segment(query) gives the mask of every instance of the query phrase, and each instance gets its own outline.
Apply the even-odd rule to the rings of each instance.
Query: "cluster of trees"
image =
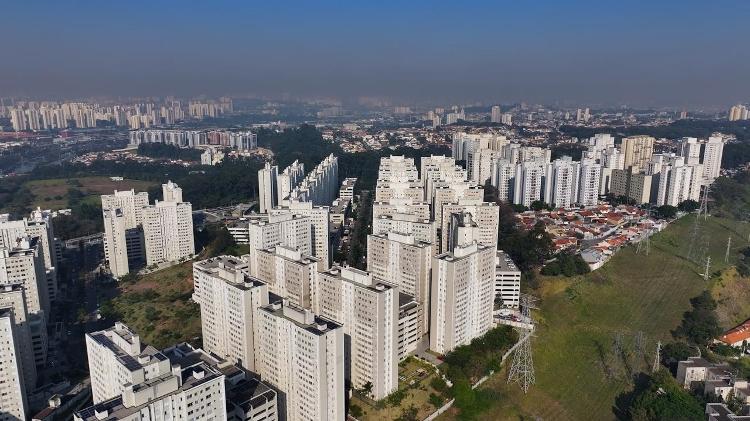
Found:
[[[720,177],[711,185],[710,195],[713,200],[710,208],[711,214],[718,216],[730,217],[742,221],[748,221],[750,218],[750,172],[742,172],[732,178],[724,177]]]
[[[500,326],[489,331],[482,337],[474,339],[470,345],[460,346],[445,356],[444,372],[453,385],[452,389],[444,391],[455,397],[455,405],[461,412],[461,419],[473,420],[479,418],[482,413],[491,408],[496,396],[493,391],[485,389],[472,389],[471,385],[484,375],[500,369],[502,354],[518,341],[518,334],[508,326]],[[442,391],[439,384],[432,384],[437,391]]]
[[[103,231],[102,209],[99,200],[85,200],[86,194],[80,190],[73,187],[68,190],[67,195],[68,203],[71,210],[71,215],[62,215],[55,218],[54,225],[55,234],[62,240],[66,240],[78,237],[94,234]]]
[[[556,276],[563,275],[567,277],[584,274],[590,272],[589,266],[580,255],[567,252],[563,252],[558,254],[554,260],[543,267],[540,272],[542,275],[549,276]]]
[[[705,419],[705,406],[689,392],[681,387],[669,371],[660,370],[646,378],[645,386],[636,390],[632,403],[629,408],[629,418],[635,421],[680,420],[693,420],[697,421]]]
[[[181,148],[174,145],[159,143],[146,143],[138,145],[138,154],[144,156],[155,158],[163,158],[187,161],[200,161],[202,151],[194,148]]]
[[[711,341],[721,333],[721,331],[716,313],[717,304],[708,290],[704,292],[690,300],[692,309],[684,313],[682,323],[673,332],[674,336],[686,339],[690,343],[697,345],[704,346],[708,345]]]

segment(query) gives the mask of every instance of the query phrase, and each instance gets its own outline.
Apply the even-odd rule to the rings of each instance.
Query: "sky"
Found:
[[[432,102],[534,103],[725,108],[735,103],[750,101],[750,0],[698,1],[687,0],[617,1],[324,1],[7,1],[0,6],[0,97],[68,98],[94,96],[292,95],[298,97],[329,97],[350,100],[365,96],[388,99],[405,105]]]

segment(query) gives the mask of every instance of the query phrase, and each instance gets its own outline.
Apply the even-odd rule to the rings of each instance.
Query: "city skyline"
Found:
[[[480,2],[467,5],[421,3],[364,5],[336,4],[294,5],[264,5],[224,2],[181,8],[171,4],[132,4],[127,9],[105,4],[93,8],[45,3],[6,5],[0,35],[16,41],[7,45],[6,64],[0,72],[1,96],[60,97],[186,95],[330,96],[348,100],[364,97],[388,98],[395,103],[483,101],[650,106],[699,107],[726,107],[750,98],[750,89],[742,83],[750,67],[750,60],[732,49],[715,47],[742,38],[743,20],[750,8],[746,2],[734,2],[711,5],[688,2],[605,4],[578,2],[574,4],[541,3],[536,10],[522,4]],[[34,32],[27,29],[28,22],[34,22]]]

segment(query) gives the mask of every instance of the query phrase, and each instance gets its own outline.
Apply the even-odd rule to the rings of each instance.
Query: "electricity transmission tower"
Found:
[[[531,345],[532,330],[519,329],[520,339],[521,343],[514,352],[508,378],[508,383],[518,383],[522,390],[527,393],[529,387],[535,383],[535,377]],[[533,304],[537,299],[524,293],[520,299],[523,318],[533,324],[530,310],[537,307]]]
[[[711,258],[709,255],[706,259],[705,266],[704,270],[703,277],[704,280],[708,280],[710,275],[710,272]]]
[[[650,248],[650,242],[651,230],[650,228],[644,231],[641,235],[641,237],[637,244],[636,250],[636,254],[640,254],[641,252],[645,252],[645,255],[649,256]],[[647,218],[650,222],[650,213],[651,209],[649,207],[647,215]]]
[[[660,340],[657,344],[656,352],[654,362],[652,368],[652,372],[655,372],[654,373],[658,371],[660,367],[660,359],[661,347],[661,343]]]
[[[689,245],[688,259],[693,261],[698,264],[702,264],[705,260],[706,255],[708,251],[709,236],[703,222],[707,220],[708,213],[707,204],[707,200],[710,189],[710,184],[704,190],[699,209],[698,210],[691,234]]]
[[[644,352],[645,340],[643,331],[639,331],[636,333],[635,340],[635,351],[639,360],[643,360]]]
[[[724,261],[726,263],[728,263],[729,259],[732,238],[731,235],[728,238],[727,243]]]

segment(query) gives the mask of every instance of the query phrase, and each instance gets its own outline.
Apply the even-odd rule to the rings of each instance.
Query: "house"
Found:
[[[746,345],[750,342],[750,318],[741,324],[727,331],[721,336],[717,339],[721,342],[732,347],[741,348]]]
[[[703,382],[707,382],[717,380],[731,380],[730,366],[725,363],[713,363],[701,357],[690,357],[689,359],[678,363],[677,374],[677,381],[684,389],[691,389],[696,383]]]

